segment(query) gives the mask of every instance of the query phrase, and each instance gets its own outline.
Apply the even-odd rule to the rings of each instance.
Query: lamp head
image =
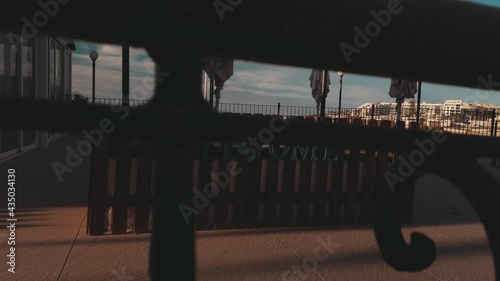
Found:
[[[94,50],[95,51],[91,51],[89,54],[89,56],[92,61],[96,61],[98,58],[99,57],[99,53],[98,52]]]
[[[342,78],[344,76],[344,72],[340,71],[337,72],[338,76]]]

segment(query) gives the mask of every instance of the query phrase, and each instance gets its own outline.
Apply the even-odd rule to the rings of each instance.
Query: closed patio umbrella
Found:
[[[317,111],[319,116],[320,106],[321,104],[323,110],[324,106],[324,102],[329,92],[330,79],[329,74],[327,70],[323,70],[313,69],[311,74],[309,78],[310,82],[310,86],[312,91],[312,95],[316,102],[317,106]],[[323,81],[324,83],[324,90],[323,87]],[[322,111],[322,116],[324,113]],[[322,76],[325,74],[325,77]],[[322,80],[325,79],[325,81]]]
[[[214,93],[210,93],[211,95],[211,100],[213,99],[212,94],[216,96],[215,110],[218,111],[221,92],[223,88],[224,84],[233,74],[233,60],[224,58],[216,57],[210,57],[205,59],[203,65],[204,70],[212,81],[214,81],[216,87]]]
[[[390,97],[396,98],[397,121],[401,121],[401,108],[403,103],[405,99],[410,99],[414,98],[417,91],[417,82],[415,81],[404,80],[393,78],[391,80],[391,84],[389,92]]]

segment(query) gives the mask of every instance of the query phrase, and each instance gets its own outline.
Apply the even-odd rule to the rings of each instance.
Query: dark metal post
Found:
[[[339,107],[338,118],[340,121],[341,115],[341,105],[342,93],[343,81],[343,77],[341,74],[340,78],[340,82],[339,97]]]
[[[210,90],[210,95],[209,102],[212,109],[214,105],[214,84],[215,82],[213,70],[212,69],[210,80],[210,87],[209,92]]]
[[[128,45],[123,45],[122,48],[122,105],[125,106],[129,106],[129,83],[130,61],[130,50]]]
[[[373,104],[372,103],[371,116],[372,121],[374,119],[375,111],[374,113],[375,109],[375,105]]]
[[[421,97],[421,87],[422,83],[420,80],[418,83],[418,90],[417,103],[417,107],[416,114],[417,114],[416,118],[416,122],[419,124],[420,117],[420,113]]]
[[[491,120],[491,124],[490,137],[494,137],[494,131],[496,115],[496,109],[493,109],[492,112]]]
[[[497,137],[496,136],[496,130],[495,126],[496,122],[495,123],[496,115],[496,109],[493,109],[491,118],[492,122],[491,123],[491,129],[490,136],[493,138]],[[491,167],[496,167],[497,163],[497,157],[492,157],[491,162]]]
[[[92,63],[92,104],[95,104],[95,60],[93,60]]]
[[[325,113],[326,95],[326,76],[327,70],[323,70],[322,73],[322,91],[321,104],[320,113],[320,117],[323,118],[325,117]]]
[[[278,104],[278,108],[277,113],[278,117],[280,114],[280,108],[281,106],[279,102]]]
[[[492,159],[491,167],[495,168],[499,166],[498,165],[499,158],[495,157],[494,157]],[[498,124],[498,119],[495,123],[494,132],[493,137],[495,138],[497,136]]]

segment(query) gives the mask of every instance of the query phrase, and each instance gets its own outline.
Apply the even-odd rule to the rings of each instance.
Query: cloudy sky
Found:
[[[243,61],[236,61],[234,65],[234,74],[226,84],[222,93],[221,103],[273,104],[314,106],[315,102],[312,98],[308,80],[311,70],[302,68],[277,66]],[[73,91],[78,91],[86,96],[91,96],[91,62],[87,54],[92,50],[97,50],[101,56],[97,59],[96,76],[96,97],[121,98],[121,46],[107,45],[76,41],[77,50],[73,55]],[[387,95],[391,79],[345,74],[343,88],[342,107],[354,107],[367,102],[388,102],[394,100]],[[131,59],[130,66],[130,99],[148,99],[152,96],[151,81],[153,73],[154,64],[144,50],[132,48],[130,52]],[[493,94],[477,92],[473,89],[446,86],[424,83],[422,87],[422,102],[440,103],[448,99],[459,99],[471,101],[471,97],[477,96],[482,97],[478,102],[500,105],[500,93]],[[339,81],[336,73],[331,72],[330,94],[327,100],[327,106],[338,106]],[[500,0],[475,0],[474,2],[500,7]]]

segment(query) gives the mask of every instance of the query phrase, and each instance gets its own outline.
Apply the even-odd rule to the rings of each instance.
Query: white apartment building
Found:
[[[397,115],[396,110],[397,103],[392,103],[381,102],[377,103],[365,103],[355,109],[353,115],[363,116],[370,117],[372,113],[372,106],[373,108],[373,115],[379,119],[381,118],[389,120],[396,120]],[[421,118],[432,119],[439,119],[442,112],[442,105],[435,103],[428,103],[424,102],[420,104],[420,114]],[[402,105],[402,117],[401,115],[403,121],[414,121],[416,117],[417,104],[413,102],[404,102]]]
[[[446,100],[443,105],[443,110],[444,116],[450,116],[454,115],[461,114],[464,104],[462,100]]]

